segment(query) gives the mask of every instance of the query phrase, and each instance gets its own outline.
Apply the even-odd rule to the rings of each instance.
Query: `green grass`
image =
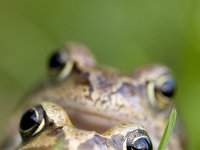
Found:
[[[64,148],[63,149],[64,142],[64,138],[61,138],[61,140],[60,138],[55,146],[54,150],[63,150]]]
[[[165,150],[169,141],[170,136],[173,130],[174,126],[176,120],[177,112],[175,108],[173,108],[173,109],[170,116],[169,120],[165,129],[159,145],[158,150]]]

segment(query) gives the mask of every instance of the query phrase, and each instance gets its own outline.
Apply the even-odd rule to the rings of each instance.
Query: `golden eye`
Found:
[[[63,49],[59,50],[53,53],[49,60],[48,66],[49,70],[49,74],[50,78],[57,79],[57,80],[61,80],[69,75],[73,67],[73,61],[71,60],[69,55],[68,54],[66,49]]]
[[[146,131],[145,131],[141,129],[138,129],[130,133],[129,134],[126,141],[126,150],[152,150],[153,148],[152,143],[150,138],[147,134]]]
[[[174,95],[175,91],[175,82],[173,78],[170,76],[166,75],[158,78],[159,79],[153,82],[149,82],[148,85],[148,95],[151,103],[155,106],[156,106],[161,109],[165,107],[165,106],[169,104]]]
[[[40,132],[45,126],[46,121],[45,116],[45,112],[42,106],[43,105],[38,105],[34,107],[27,110],[22,116],[19,127],[21,129],[19,129],[21,136],[23,140],[26,140],[32,136]]]

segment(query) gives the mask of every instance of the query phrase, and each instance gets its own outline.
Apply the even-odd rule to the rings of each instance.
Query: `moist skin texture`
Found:
[[[55,148],[59,149],[72,150],[120,150],[126,150],[127,143],[126,145],[127,140],[131,140],[134,141],[134,139],[144,136],[151,142],[151,140],[146,132],[143,127],[135,123],[128,122],[120,124],[108,129],[105,133],[100,134],[94,131],[88,131],[79,129],[73,126],[68,116],[63,108],[56,104],[49,102],[44,102],[39,105],[44,108],[44,112],[48,121],[47,121],[45,126],[36,134],[27,136],[16,149],[22,150],[31,149],[37,150],[36,149],[50,150],[50,149],[54,150]],[[141,135],[138,134],[140,131]],[[26,133],[23,132],[22,135]],[[28,116],[27,120],[30,117]]]
[[[160,140],[166,125],[169,118],[169,112],[171,111],[173,104],[170,99],[159,93],[159,90],[155,90],[156,84],[161,82],[166,78],[171,78],[171,73],[167,67],[160,65],[149,65],[139,68],[128,74],[124,74],[112,68],[101,67],[96,62],[96,60],[85,45],[74,43],[69,43],[60,49],[66,51],[72,63],[71,69],[61,75],[59,73],[55,76],[51,77],[48,76],[42,81],[38,85],[23,101],[15,115],[11,121],[11,127],[8,129],[9,133],[5,141],[10,141],[3,144],[3,148],[11,146],[16,147],[20,142],[20,138],[17,132],[18,128],[16,125],[20,118],[21,112],[28,108],[44,101],[52,102],[61,105],[67,112],[74,125],[78,128],[90,131],[94,131],[101,133],[107,129],[121,122],[135,122],[142,125],[147,131],[152,140],[155,149],[157,149]],[[177,130],[172,133],[168,147],[168,149],[174,149],[179,150],[183,149],[182,144],[183,143],[182,136],[178,130]],[[51,74],[51,70],[49,70],[47,74]]]

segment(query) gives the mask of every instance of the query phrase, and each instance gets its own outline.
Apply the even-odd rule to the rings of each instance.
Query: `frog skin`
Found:
[[[127,74],[122,73],[112,68],[108,68],[97,65],[96,60],[87,47],[83,45],[75,43],[69,43],[61,48],[50,57],[48,68],[48,77],[39,84],[25,99],[20,110],[23,111],[29,107],[42,102],[43,101],[48,101],[56,103],[62,106],[67,112],[74,125],[78,128],[86,130],[93,130],[99,133],[103,132],[107,129],[121,122],[135,122],[142,125],[148,132],[152,140],[155,150],[157,148],[165,127],[169,118],[169,113],[172,109],[173,103],[171,100],[173,98],[174,86],[174,81],[170,71],[167,67],[160,65],[148,65],[135,70],[134,72]],[[7,141],[4,145],[16,146],[20,141],[19,135],[17,133],[16,122],[19,122],[19,114],[11,120],[11,128],[8,129],[10,135]],[[174,131],[172,135],[167,149],[174,149],[179,150],[183,149],[181,136]]]
[[[32,149],[34,150],[38,149],[47,150],[53,149],[78,150],[135,150],[133,149],[142,150],[152,150],[153,148],[150,138],[147,133],[143,127],[135,123],[122,123],[113,127],[109,129],[105,132],[101,134],[97,133],[94,131],[88,131],[75,128],[72,124],[69,118],[64,109],[58,105],[53,103],[48,102],[44,102],[33,107],[28,109],[23,115],[21,119],[19,127],[19,131],[23,140],[17,149],[22,150]]]

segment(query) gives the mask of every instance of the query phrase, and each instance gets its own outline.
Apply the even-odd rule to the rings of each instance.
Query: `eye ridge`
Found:
[[[41,106],[43,105],[38,105],[34,107],[29,109],[22,115],[19,127],[20,127],[20,133],[23,140],[25,140],[29,139],[29,138],[43,130],[48,123],[47,118],[47,116],[43,107]]]

